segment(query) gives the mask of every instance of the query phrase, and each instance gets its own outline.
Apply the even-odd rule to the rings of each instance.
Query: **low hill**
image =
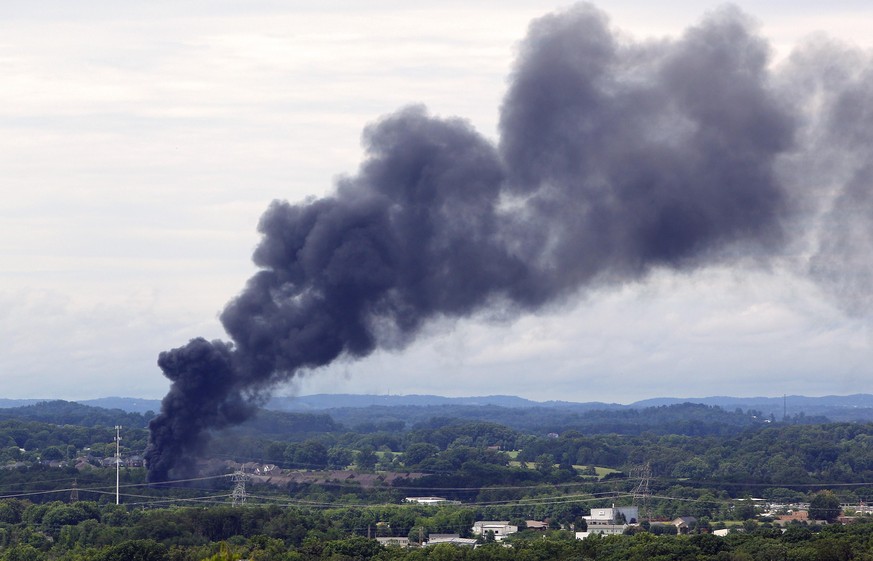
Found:
[[[83,405],[79,403],[59,400],[45,401],[23,406],[0,409],[0,420],[10,419],[42,422],[57,425],[73,425],[89,427],[99,426],[108,427],[119,425],[130,428],[146,428],[149,418],[139,413],[133,413],[118,409],[108,409]]]
[[[722,396],[699,398],[657,398],[644,400],[631,404],[630,407],[647,407],[689,402],[715,406],[728,410],[738,409],[759,411],[763,416],[781,419],[785,416],[791,418],[797,416],[809,416],[826,417],[834,421],[873,421],[873,394],[854,394],[853,395],[812,397],[793,395],[781,397],[750,397],[746,398]]]

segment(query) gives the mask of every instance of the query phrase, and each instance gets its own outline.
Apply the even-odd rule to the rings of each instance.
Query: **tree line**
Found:
[[[568,529],[523,530],[498,545],[480,537],[480,547],[464,548],[446,544],[417,547],[417,536],[438,533],[469,535],[472,523],[481,513],[459,507],[383,507],[334,509],[325,511],[274,506],[246,506],[184,507],[142,510],[89,502],[36,504],[18,500],[0,500],[0,558],[4,561],[72,560],[77,561],[185,561],[251,559],[261,561],[360,561],[373,559],[381,561],[466,560],[472,561],[561,560],[628,561],[642,559],[713,561],[841,561],[870,559],[873,550],[873,519],[850,524],[819,527],[791,525],[785,531],[768,525],[747,525],[723,537],[699,530],[686,535],[657,535],[639,528],[624,535],[595,536],[579,541]],[[373,537],[400,532],[410,536],[414,548],[382,546]]]

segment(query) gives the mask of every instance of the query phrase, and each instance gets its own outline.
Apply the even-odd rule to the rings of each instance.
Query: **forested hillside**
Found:
[[[19,407],[0,408],[0,419],[30,420],[61,425],[75,425],[88,427],[95,426],[112,426],[119,425],[137,428],[146,428],[149,419],[155,414],[151,411],[144,414],[127,412],[120,409],[108,409],[84,405],[74,402],[59,400],[40,402]]]
[[[834,503],[829,514],[862,514],[873,493],[873,423],[812,423],[808,417],[780,423],[755,411],[729,411],[705,405],[683,404],[632,410],[597,411],[550,420],[538,409],[518,410],[516,421],[503,423],[464,416],[403,419],[377,413],[339,422],[327,413],[288,413],[265,411],[241,427],[212,434],[196,472],[161,485],[147,483],[140,457],[148,442],[147,416],[53,401],[6,411],[0,425],[0,520],[0,559],[165,559],[198,561],[202,559],[443,559],[639,559],[662,556],[672,559],[863,559],[872,525],[823,527],[812,519],[785,533],[773,526],[775,516],[811,506],[822,497]],[[385,548],[365,536],[393,536],[417,540],[430,534],[450,533],[469,538],[473,521],[480,520],[545,521],[546,531],[522,530],[503,546],[458,550],[449,544],[409,550]],[[643,509],[645,525],[628,526],[627,535],[575,540],[575,535],[591,508],[637,504]],[[697,520],[690,535],[664,536],[663,524],[683,515]],[[457,503],[431,506],[403,503],[409,496],[438,496]],[[509,420],[514,410],[484,406],[478,416]],[[121,424],[119,487],[115,489],[115,424]],[[244,479],[246,506],[227,506],[240,500],[239,486]],[[726,538],[710,535],[717,528],[733,529]],[[840,548],[834,557],[823,555],[833,547]],[[764,550],[778,557],[761,557]]]

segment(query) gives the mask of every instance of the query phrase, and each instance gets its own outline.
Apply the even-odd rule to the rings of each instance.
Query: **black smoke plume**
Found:
[[[275,201],[260,220],[261,241],[253,256],[259,271],[220,316],[232,343],[199,339],[160,355],[159,365],[173,384],[152,424],[147,456],[150,481],[184,473],[212,430],[241,422],[276,384],[341,357],[363,358],[378,348],[403,348],[429,320],[440,317],[465,317],[485,309],[499,309],[504,316],[532,310],[600,284],[638,280],[658,266],[687,270],[735,255],[763,257],[782,245],[792,200],[777,172],[777,159],[792,150],[800,125],[793,109],[781,101],[771,80],[769,47],[743,14],[729,7],[711,14],[676,41],[633,42],[612,31],[604,14],[586,4],[532,22],[501,109],[499,144],[495,145],[462,120],[431,117],[422,107],[407,107],[370,125],[362,135],[366,158],[356,176],[340,180],[332,197],[298,203]]]

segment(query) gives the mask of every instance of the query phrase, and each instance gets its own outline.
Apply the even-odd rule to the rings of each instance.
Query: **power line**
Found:
[[[218,475],[204,476],[192,478],[169,480],[158,482],[149,482],[138,484],[131,484],[123,486],[129,487],[144,486],[155,487],[157,486],[168,485],[198,481],[202,481],[214,479],[226,479],[229,474],[220,474]]]
[[[462,507],[492,506],[515,507],[519,508],[542,505],[601,500],[605,496],[638,498],[642,496],[664,500],[711,503],[734,503],[739,499],[706,499],[652,495],[648,491],[648,477],[643,477],[632,492],[601,491],[572,495],[553,495],[515,499],[463,503]],[[478,492],[494,490],[508,490],[526,493],[549,490],[554,491],[594,485],[628,484],[629,479],[617,479],[606,482],[583,481],[566,483],[529,485],[508,485],[465,487],[420,487],[402,486],[376,487],[372,490],[410,490],[423,491]],[[769,487],[802,487],[806,488],[871,486],[870,482],[840,483],[789,483],[781,482],[759,483],[727,481],[694,481],[671,478],[659,478],[655,480],[729,489],[744,486]],[[235,478],[234,494],[217,496],[234,499],[234,504],[244,504],[246,497],[266,501],[284,502],[290,505],[315,508],[373,507],[386,506],[369,503],[352,504],[347,502],[292,500],[278,498],[252,497],[246,494],[244,485],[240,487],[241,481]],[[79,487],[75,479],[70,487],[19,492],[0,495],[0,499],[33,497],[43,495],[67,493],[71,496],[83,492],[109,494],[110,486]],[[116,499],[120,501],[122,488],[126,490],[145,487],[153,488],[219,479],[227,479],[230,474],[215,475],[156,482],[134,483],[115,486]],[[163,498],[159,496],[139,495],[124,493],[123,497],[138,498],[148,498],[152,504],[180,502],[212,501],[216,496]],[[353,487],[364,492],[368,489],[359,485],[336,482],[315,483],[311,482],[300,482],[300,485],[347,487]],[[66,478],[51,481],[68,481]]]

